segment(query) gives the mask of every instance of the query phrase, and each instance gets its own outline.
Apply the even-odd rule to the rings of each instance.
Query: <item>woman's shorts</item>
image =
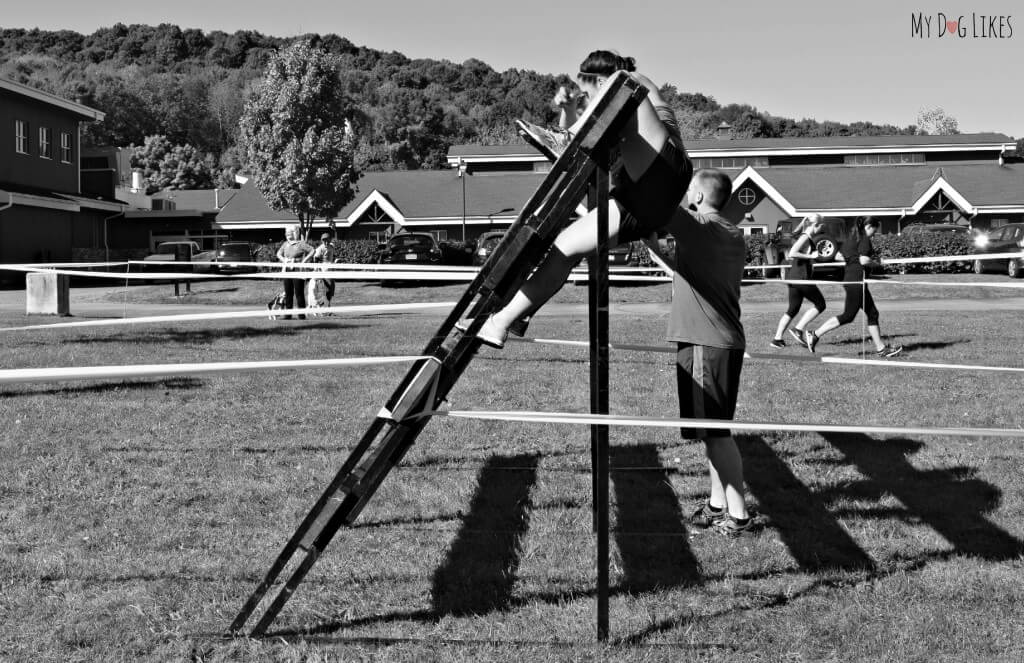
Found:
[[[693,173],[692,164],[683,147],[667,139],[662,149],[638,181],[631,180],[622,168],[621,178],[610,193],[620,209],[621,217],[618,241],[624,243],[646,238],[664,227],[672,216],[684,197]]]

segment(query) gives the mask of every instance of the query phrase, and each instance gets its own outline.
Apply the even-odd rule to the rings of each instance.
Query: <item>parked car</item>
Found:
[[[248,273],[257,271],[256,267],[239,263],[253,262],[253,253],[250,244],[246,242],[226,242],[217,249],[214,259],[216,263],[214,270],[221,274],[234,273]]]
[[[441,260],[441,249],[434,237],[428,233],[414,233],[402,233],[392,236],[388,241],[380,259],[380,263],[393,264],[439,264]]]
[[[1011,223],[992,230],[987,233],[978,234],[975,238],[976,253],[1020,253],[1021,257],[990,259],[975,259],[974,264],[974,272],[978,274],[994,270],[1004,271],[1012,278],[1020,278],[1024,273],[1024,223]]]
[[[639,257],[634,249],[634,243],[630,242],[628,243],[620,244],[608,250],[608,263],[609,267],[634,267],[639,265]]]
[[[837,260],[836,256],[845,240],[850,234],[854,221],[835,217],[827,217],[822,220],[820,230],[810,237],[812,244],[819,255],[815,262],[815,276],[827,272],[842,274],[843,266],[818,267],[818,263],[831,263]],[[788,262],[786,255],[794,241],[793,229],[800,221],[791,219],[779,222],[776,232],[769,237],[765,245],[765,264],[784,264]]]
[[[941,223],[939,224],[913,224],[903,229],[901,234],[909,235],[929,233],[942,233],[967,234],[970,232],[968,227],[952,224]]]
[[[202,251],[198,243],[194,241],[167,241],[157,245],[155,253],[144,257],[143,261],[150,264],[144,266],[146,271],[182,271],[205,272],[212,271],[212,265],[208,264],[195,265],[184,268],[179,265],[171,265],[167,263],[184,262],[207,263],[215,262],[215,251]]]
[[[436,265],[441,263],[442,252],[438,243],[430,233],[402,233],[392,236],[387,242],[379,259],[379,263],[388,264],[421,265]],[[405,282],[392,279],[381,280],[381,286],[399,285]]]
[[[476,248],[473,255],[473,265],[478,266],[483,265],[493,252],[494,250],[504,237],[506,231],[490,231],[484,233],[477,239]]]

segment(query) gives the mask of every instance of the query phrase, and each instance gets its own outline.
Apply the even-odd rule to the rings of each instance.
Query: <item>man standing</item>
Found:
[[[321,235],[320,243],[314,251],[313,258],[313,262],[322,266],[321,269],[327,269],[326,265],[334,264],[336,257],[336,249],[333,243],[333,239],[331,234],[326,232]],[[326,302],[325,305],[330,307],[335,289],[335,279],[325,278],[319,280],[323,282]]]
[[[673,280],[672,309],[668,329],[668,339],[677,343],[677,380],[681,418],[714,419],[732,419],[734,415],[745,348],[745,334],[740,318],[740,287],[745,260],[745,244],[741,231],[720,213],[732,193],[732,183],[725,173],[713,169],[702,169],[694,174],[687,191],[686,208],[680,207],[666,228],[676,239],[675,274]],[[755,521],[748,512],[745,504],[742,460],[730,429],[680,429],[684,439],[701,439],[704,443],[709,465],[710,496],[690,518],[690,524],[703,528],[711,528],[730,537],[737,537],[755,530]]]

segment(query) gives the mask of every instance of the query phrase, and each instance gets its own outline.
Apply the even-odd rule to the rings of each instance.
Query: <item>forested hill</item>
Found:
[[[234,150],[238,122],[250,84],[259,77],[270,53],[294,40],[267,36],[252,31],[208,32],[163,24],[157,26],[117,24],[86,36],[72,31],[47,31],[10,28],[0,30],[0,76],[82,102],[107,114],[103,123],[89,123],[83,136],[87,144],[124,146],[142,143],[145,136],[163,134],[175,143],[189,144],[210,155],[226,169],[239,164]],[[341,79],[362,114],[354,121],[359,137],[356,161],[363,170],[441,168],[451,144],[518,142],[511,125],[516,117],[551,123],[556,118],[549,99],[566,78],[515,69],[499,72],[475,58],[460,64],[442,60],[416,59],[359,46],[340,36],[310,34],[301,38],[342,57]],[[698,92],[680,92],[670,84],[663,89],[678,115],[686,138],[707,137],[723,121],[730,123],[736,136],[746,137],[913,134],[913,129],[860,123],[850,125],[774,117],[741,103],[722,104]]]

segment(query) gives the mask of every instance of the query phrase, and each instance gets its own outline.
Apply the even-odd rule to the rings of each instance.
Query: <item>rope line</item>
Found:
[[[9,327],[0,327],[0,332],[51,329],[131,325],[153,323],[172,323],[194,321],[257,318],[265,318],[271,314],[275,317],[287,315],[297,315],[318,316],[328,313],[351,314],[368,314],[411,311],[438,308],[451,308],[456,302],[438,302],[436,303],[424,303],[334,306],[311,309],[307,308],[279,309],[270,310],[266,309],[195,314],[182,314],[162,316],[147,316],[55,323]]]
[[[0,370],[0,384],[15,384],[122,378],[140,378],[222,373],[232,373],[277,370],[317,369],[412,362],[430,358],[422,356],[382,356],[376,357],[342,358],[307,360],[274,360],[255,362],[226,362],[101,366],[77,367],[28,368]]]
[[[950,428],[946,427],[902,427],[863,425],[797,424],[783,424],[771,422],[747,422],[732,420],[685,418],[655,418],[626,415],[605,415],[562,412],[508,411],[460,410],[432,410],[417,416],[442,416],[466,419],[558,424],[619,426],[631,427],[725,429],[753,431],[823,432],[893,435],[923,435],[957,437],[979,437],[1024,438],[1024,429],[981,428],[971,427]]]

